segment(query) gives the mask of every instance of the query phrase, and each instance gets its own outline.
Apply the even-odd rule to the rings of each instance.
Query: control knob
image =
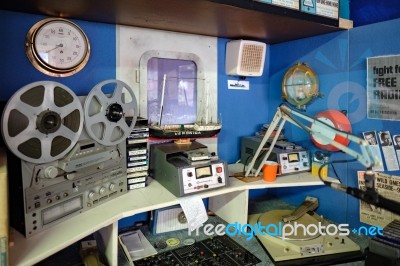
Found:
[[[53,178],[57,177],[58,173],[58,171],[57,167],[54,166],[50,166],[46,168],[44,172],[45,172],[45,178],[53,179]]]
[[[75,178],[75,174],[73,171],[72,173],[68,173],[65,175],[66,179],[71,180],[73,180]]]
[[[89,199],[93,199],[93,198],[95,194],[95,192],[91,191],[90,193],[89,191],[88,197]]]
[[[101,187],[99,190],[99,194],[101,195],[105,193],[104,192],[106,191],[106,188],[105,187]]]

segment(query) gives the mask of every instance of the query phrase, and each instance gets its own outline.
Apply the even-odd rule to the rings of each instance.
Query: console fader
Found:
[[[250,266],[262,262],[259,259],[228,236],[224,235],[222,236],[218,236],[200,241],[188,246],[184,246],[152,256],[136,261],[134,261],[134,264],[140,266],[167,266],[171,265],[176,266],[188,266],[193,265],[200,266],[231,266],[235,265],[240,266]]]

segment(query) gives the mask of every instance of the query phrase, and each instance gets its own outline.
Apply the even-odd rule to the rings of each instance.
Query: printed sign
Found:
[[[400,216],[386,210],[360,200],[360,221],[367,224],[377,226],[384,227],[388,224],[395,219],[399,219]],[[375,180],[375,189],[381,196],[395,201],[400,202],[400,177],[383,174],[379,174]],[[364,171],[358,171],[358,181],[359,189],[364,190],[366,189],[364,178]]]
[[[400,110],[398,107],[400,103],[400,56],[386,56],[367,58],[367,115],[369,119],[400,120]]]
[[[259,2],[272,4],[289,8],[298,10],[300,9],[299,2],[298,0],[254,0]]]
[[[301,0],[301,11],[317,15],[328,17],[335,19],[339,19],[339,0]]]

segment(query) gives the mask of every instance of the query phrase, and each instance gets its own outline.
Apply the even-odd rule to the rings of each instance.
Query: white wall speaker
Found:
[[[267,45],[261,42],[246,40],[235,40],[227,42],[226,51],[226,74],[236,76],[261,76],[263,72],[266,53],[266,49]]]

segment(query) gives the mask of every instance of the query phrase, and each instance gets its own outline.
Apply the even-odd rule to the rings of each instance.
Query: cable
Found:
[[[254,153],[252,156],[248,156],[246,159],[246,160],[243,165],[243,173],[247,172],[246,171],[246,167],[247,163],[250,158],[254,158]],[[267,150],[268,149],[263,149],[261,153],[260,153],[256,159],[256,160],[260,158],[261,157],[263,157],[265,153]]]
[[[340,160],[330,161],[326,161],[319,167],[318,174],[319,179],[326,185],[330,186],[333,182],[331,182],[327,181],[322,178],[322,170],[324,166],[331,164],[332,166],[333,167],[333,163],[348,163],[357,161],[357,159],[349,159],[345,160]],[[340,183],[341,181],[335,169],[333,168],[334,169],[335,174]]]
[[[332,161],[331,165],[336,177],[339,181],[341,183],[342,182],[339,176],[338,175],[333,163]]]
[[[339,183],[339,184],[332,182],[324,180],[321,175],[322,168],[326,165],[333,162],[324,162],[319,169],[318,174],[319,179],[326,185],[334,189],[339,191],[344,192],[352,196],[365,202],[387,210],[396,214],[400,215],[400,211],[399,202],[383,197],[377,193],[373,187],[369,187],[364,191],[357,188],[348,187]],[[366,175],[374,175],[373,171],[368,168],[364,175],[364,179],[366,179]],[[339,160],[334,162],[341,162],[339,163],[357,161],[357,159],[353,159],[351,160]]]

